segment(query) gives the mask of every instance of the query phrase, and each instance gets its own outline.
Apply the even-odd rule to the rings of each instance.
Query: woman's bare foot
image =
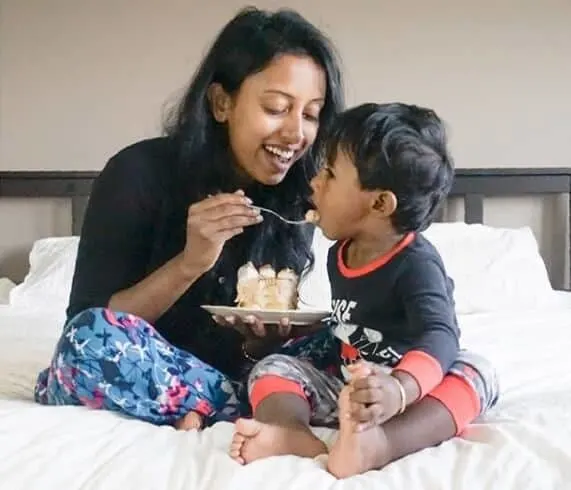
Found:
[[[229,452],[231,457],[241,464],[246,464],[256,460],[272,456],[283,455],[293,455],[312,458],[327,452],[325,444],[312,433],[309,429],[272,425],[259,422],[253,419],[240,419],[236,422],[235,431]]]
[[[202,429],[203,421],[203,416],[195,411],[190,411],[183,417],[175,422],[174,427],[178,430],[183,430],[187,431],[192,430],[198,430]]]
[[[355,422],[348,417],[350,410],[350,386],[345,386],[341,392],[339,398],[339,422],[340,426],[338,438],[330,450],[327,467],[329,472],[338,478],[344,478],[363,473],[373,469],[380,469],[391,461],[389,446],[384,430],[379,426],[360,432],[355,431]]]

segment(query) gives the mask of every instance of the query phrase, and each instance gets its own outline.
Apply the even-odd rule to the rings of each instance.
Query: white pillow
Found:
[[[460,314],[516,309],[532,309],[550,306],[554,300],[554,291],[550,283],[546,267],[539,251],[537,242],[530,228],[526,227],[516,229],[491,227],[483,225],[458,223],[434,223],[423,233],[435,246],[441,255],[449,276],[455,281],[455,291],[456,311]]]
[[[10,305],[56,309],[60,310],[67,308],[76,260],[79,237],[73,236],[67,237],[53,237],[41,239],[34,243],[29,257],[30,269],[23,282],[15,287],[10,292]]]
[[[316,228],[314,233],[312,247],[315,258],[314,268],[307,275],[303,277],[299,287],[299,309],[317,309],[330,310],[331,306],[331,293],[327,270],[327,260],[328,250],[334,242],[326,238],[320,229]]]
[[[9,299],[10,291],[16,286],[9,278],[2,277],[0,280],[0,304],[9,304]]]
[[[30,269],[23,282],[12,289],[9,293],[10,304],[32,307],[67,308],[79,242],[79,237],[53,237],[41,239],[34,243],[29,257]],[[304,279],[300,285],[300,308],[330,309],[330,288],[327,273],[327,251],[333,242],[324,237],[320,229],[315,230],[313,242],[313,248],[315,255],[315,267]]]
[[[550,282],[544,262],[539,252],[538,245],[530,228],[525,227],[516,229],[491,227],[477,224],[469,225],[462,222],[455,223],[435,223],[423,233],[435,246],[441,255],[449,276],[454,280],[456,309],[458,314],[541,308],[552,305],[556,296]],[[330,308],[331,296],[326,264],[327,252],[333,242],[324,237],[320,229],[316,229],[313,241],[313,248],[315,259],[314,269],[305,277],[300,286],[300,308]]]
[[[458,223],[434,223],[423,233],[437,248],[442,257],[448,273],[455,283],[456,312],[462,314],[513,309],[531,309],[551,306],[555,297],[544,262],[539,253],[537,243],[530,228],[510,229]],[[52,237],[36,241],[30,254],[30,269],[24,281],[9,292],[10,304],[65,309],[68,303],[79,241],[79,237]],[[300,283],[300,308],[330,309],[331,295],[327,271],[327,253],[333,242],[325,237],[317,227],[313,239],[313,250],[315,257],[314,269]]]

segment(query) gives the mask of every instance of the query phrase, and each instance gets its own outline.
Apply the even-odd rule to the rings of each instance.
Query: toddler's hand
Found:
[[[362,431],[372,427],[380,425],[399,413],[402,403],[402,397],[397,380],[386,372],[386,368],[370,363],[360,362],[348,368],[353,378],[350,383],[351,391],[350,395],[351,405],[351,411],[349,415],[355,424],[357,431]]]

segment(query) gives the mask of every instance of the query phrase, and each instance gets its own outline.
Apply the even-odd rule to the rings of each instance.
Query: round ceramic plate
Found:
[[[237,316],[241,318],[251,315],[258,316],[264,323],[277,324],[283,318],[288,318],[292,325],[311,325],[329,316],[331,312],[324,310],[307,309],[303,310],[270,310],[252,309],[237,307],[206,305],[201,306],[213,315],[228,316]]]

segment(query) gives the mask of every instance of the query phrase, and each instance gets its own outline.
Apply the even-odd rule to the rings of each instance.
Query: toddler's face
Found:
[[[339,149],[334,160],[327,163],[311,181],[311,187],[313,191],[312,200],[320,216],[318,225],[326,237],[332,240],[340,240],[357,237],[364,228],[365,224],[371,213],[372,191],[362,190],[357,171],[349,155]]]

